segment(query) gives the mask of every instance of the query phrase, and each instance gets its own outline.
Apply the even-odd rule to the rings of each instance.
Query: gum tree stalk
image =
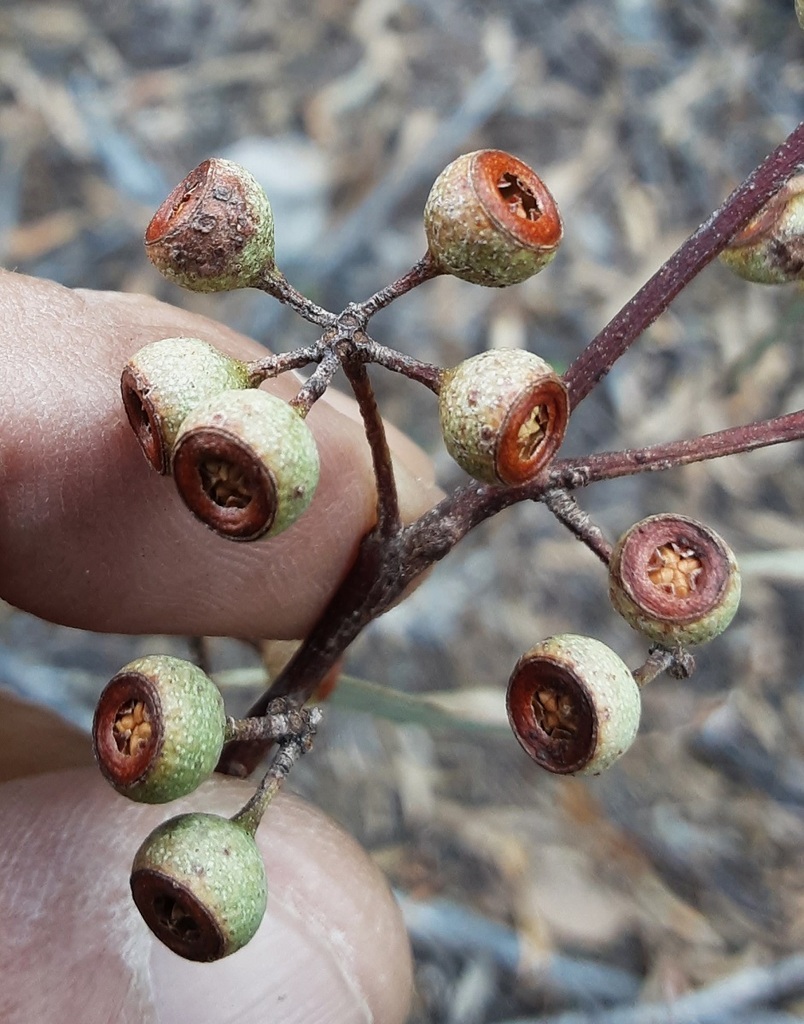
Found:
[[[714,214],[695,231],[589,344],[570,366],[564,378],[570,392],[571,404],[574,409],[593,390],[630,346],[658,317],[705,266],[723,250],[733,235],[746,224],[804,162],[804,122],[801,122],[780,147],[768,156],[728,198]]]
[[[598,481],[641,472],[659,471],[804,437],[804,410],[696,438],[636,449],[558,460],[527,484],[519,486],[492,486],[475,482],[459,488],[412,524],[400,527],[390,458],[368,376],[355,368],[371,358],[371,343],[363,332],[369,316],[418,283],[431,275],[422,261],[398,282],[359,305],[352,305],[340,315],[342,363],[352,385],[366,426],[378,481],[377,526],[363,538],[353,564],[306,640],[267,692],[251,707],[249,715],[263,715],[272,699],[285,696],[300,706],[312,695],[320,681],[366,625],[393,605],[417,577],[446,555],[471,529],[510,505],[526,499],[554,505],[559,519],[578,518],[566,501],[547,496],[559,491],[568,492]],[[581,353],[564,376],[573,408],[589,394],[639,335],[666,309],[678,293],[722,250],[731,236],[750,220],[804,160],[804,126],[803,122],[678,250]],[[248,774],[256,767],[269,745],[234,743],[225,748],[218,769],[234,774]],[[435,391],[439,385],[438,370],[426,374],[414,361],[411,374]],[[580,531],[574,531],[605,562],[608,544],[593,530],[594,544]]]

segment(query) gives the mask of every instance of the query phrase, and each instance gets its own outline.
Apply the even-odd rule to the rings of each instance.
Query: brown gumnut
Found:
[[[721,537],[706,525],[683,515],[662,514],[649,517],[635,524],[617,542],[611,556],[609,572],[609,594],[615,609],[634,627],[654,641],[665,646],[701,644],[713,639],[729,625],[738,607],[741,587],[739,567],[732,551]]]
[[[269,202],[261,186],[249,172],[233,162],[216,158],[203,161],[173,190],[150,221],[145,236],[146,253],[153,264],[164,276],[187,289],[204,292],[225,291],[253,286],[274,271],[274,221]]]

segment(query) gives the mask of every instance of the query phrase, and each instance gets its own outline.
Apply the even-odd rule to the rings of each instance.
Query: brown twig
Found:
[[[261,290],[275,298],[281,303],[289,306],[302,318],[321,327],[328,328],[334,326],[338,318],[336,314],[324,309],[309,299],[290,284],[282,273],[274,267],[271,272],[266,274],[257,286]]]
[[[562,523],[574,536],[588,547],[604,564],[608,565],[611,557],[612,547],[605,537],[602,531],[591,519],[587,512],[580,507],[574,497],[565,490],[557,488],[545,491],[541,499],[542,503],[548,508],[558,521]]]
[[[572,409],[576,407],[610,371],[614,364],[707,264],[713,260],[738,230],[748,222],[804,161],[804,122],[802,122],[774,152],[726,199],[717,212],[696,230],[588,345],[571,365],[564,376],[569,391]]]
[[[763,447],[804,439],[804,409],[782,416],[726,429],[694,438],[664,443],[637,449],[600,453],[579,459],[556,461],[549,472],[555,486],[571,489],[594,482],[645,472],[664,471],[681,466],[754,450]]]
[[[354,389],[366,425],[378,486],[378,525],[362,540],[355,562],[306,640],[267,693],[258,700],[249,714],[262,715],[273,697],[286,696],[302,705],[312,694],[318,683],[364,627],[393,604],[415,578],[447,554],[471,529],[510,505],[525,499],[544,501],[547,494],[570,491],[590,483],[641,472],[658,471],[804,437],[804,411],[693,438],[637,449],[559,460],[527,484],[515,487],[493,487],[475,482],[458,489],[408,527],[401,527],[395,484],[384,431],[364,365],[372,355],[371,343],[363,332],[369,316],[430,274],[425,262],[362,305],[351,305],[338,317],[333,346]],[[719,211],[678,250],[573,363],[565,377],[573,404],[577,406],[636,338],[723,247],[734,232],[748,220],[804,159],[804,122],[725,202]],[[240,775],[254,769],[264,750],[236,743],[226,747],[219,768]],[[562,521],[577,526],[576,535],[585,538],[570,499],[556,497],[546,501]],[[608,546],[600,534],[589,545],[604,562],[608,559]]]
[[[378,291],[362,302],[349,306],[348,310],[366,321],[372,317],[375,313],[391,304],[395,300],[425,282],[443,273],[441,269],[435,264],[428,252],[407,272],[391,284]]]

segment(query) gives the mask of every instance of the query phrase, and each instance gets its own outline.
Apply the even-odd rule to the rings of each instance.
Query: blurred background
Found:
[[[448,278],[431,282],[375,318],[372,334],[384,343],[446,366],[490,346],[527,346],[562,369],[673,250],[799,121],[804,93],[804,42],[789,0],[297,0],[75,0],[57,3],[0,1],[0,264],[74,286],[145,292],[218,318],[281,351],[311,341],[310,328],[261,295],[192,296],[162,281],[144,257],[141,238],[150,216],[175,183],[207,155],[246,164],[267,189],[276,214],[279,264],[296,285],[333,310],[388,283],[424,253],[421,211],[435,175],[457,154],[483,147],[507,148],[538,169],[558,200],[567,226],[563,248],[547,272],[509,291],[484,290]],[[569,1006],[580,1024],[602,1007],[670,999],[756,965],[782,961],[804,944],[804,656],[799,645],[804,607],[804,486],[800,445],[790,445],[659,475],[595,486],[580,497],[612,539],[645,514],[670,510],[702,518],[726,537],[744,564],[743,603],[729,632],[696,655],[699,670],[687,683],[660,679],[647,688],[641,733],[631,753],[602,779],[550,779],[526,758],[504,726],[504,686],[521,651],[548,634],[569,631],[596,635],[636,667],[647,647],[609,608],[601,565],[538,506],[511,509],[470,536],[407,603],[378,622],[353,646],[348,674],[391,688],[384,697],[350,682],[335,702],[312,757],[294,773],[294,785],[363,841],[401,895],[417,956],[416,1024],[548,1020]],[[804,407],[803,290],[748,286],[718,265],[705,270],[579,410],[564,449],[569,454],[684,437]],[[189,651],[183,639],[100,636],[49,626],[6,607],[0,610],[0,683],[21,695],[50,701],[84,728],[101,685],[128,659],[153,650]],[[432,395],[378,372],[380,408],[432,453],[445,488],[463,479],[441,449]],[[216,639],[208,650],[232,705],[246,706],[260,663],[248,646]],[[803,998],[775,1015],[768,1009],[693,1017],[724,1022],[804,1019]],[[397,694],[438,696],[415,704]]]

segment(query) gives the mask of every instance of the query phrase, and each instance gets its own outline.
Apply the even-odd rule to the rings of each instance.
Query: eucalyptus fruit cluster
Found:
[[[541,766],[556,774],[601,774],[630,747],[636,737],[641,714],[641,687],[663,669],[675,669],[683,675],[688,671],[680,655],[683,647],[709,642],[726,629],[737,611],[741,591],[740,572],[735,556],[724,540],[707,526],[683,515],[659,514],[636,523],[619,538],[609,558],[609,596],[613,606],[631,626],[655,644],[651,657],[641,671],[632,672],[615,652],[596,639],[568,634],[553,636],[535,645],[520,658],[509,680],[506,699],[510,725],[522,748]]]
[[[245,806],[231,818],[201,812],[185,813],[165,821],[144,839],[134,856],[130,879],[132,897],[146,924],[165,945],[184,958],[199,961],[217,960],[236,952],[255,935],[268,905],[266,872],[255,836],[259,822],[297,757],[309,749],[321,713],[288,711],[282,702],[275,702],[271,713],[258,720],[239,721],[225,716],[223,699],[213,680],[193,663],[175,657],[154,655],[137,659],[121,669],[104,688],[97,704],[92,731],[94,753],[102,774],[118,793],[134,802],[165,804],[194,792],[214,771],[225,743],[239,735],[258,735],[276,741],[280,748],[263,782]]]
[[[299,412],[278,397],[257,387],[259,381],[244,363],[221,352],[200,338],[173,337],[156,341],[136,352],[124,367],[120,386],[127,417],[147,460],[156,471],[172,476],[180,497],[194,515],[213,530],[232,540],[254,540],[277,535],[295,522],[309,506],[319,479],[319,459],[315,438]]]
[[[536,352],[494,348],[444,368],[378,344],[367,331],[373,314],[440,274],[494,289],[519,284],[550,265],[562,239],[563,225],[556,201],[540,177],[519,158],[496,149],[461,155],[439,175],[424,206],[425,255],[395,282],[335,314],[296,291],[276,265],[271,204],[250,172],[228,161],[207,159],[176,187],[148,225],[145,251],[162,275],[182,287],[205,292],[255,287],[290,307],[319,330],[317,341],[297,350],[242,363],[200,338],[158,338],[133,355],[122,370],[121,391],[127,419],[150,467],[172,481],[191,513],[224,538],[244,542],[274,537],[297,521],[313,502],[319,475],[318,450],[305,418],[340,370],[354,394],[364,425],[376,480],[376,523],[359,544],[353,564],[298,651],[241,722],[225,716],[219,690],[200,668],[178,659],[152,655],[128,664],[110,681],[98,703],[93,732],[96,755],[104,776],[125,798],[160,804],[190,793],[216,769],[247,775],[273,746],[275,757],[250,801],[231,819],[200,813],[171,818],[145,839],[134,857],[131,881],[133,898],[152,931],[175,952],[190,959],[214,960],[238,950],[255,933],[266,907],[265,873],[254,838],[258,823],[297,758],[309,749],[321,714],[305,702],[331,689],[349,645],[366,625],[398,601],[410,582],[450,551],[475,526],[520,500],[540,503],[607,565],[611,606],[651,644],[643,664],[634,670],[598,639],[569,633],[542,639],[520,657],[507,684],[506,704],[513,733],[531,759],[554,774],[597,774],[612,766],[638,734],[642,686],[664,671],[683,679],[695,666],[686,648],[711,641],[733,620],[740,598],[739,568],[731,549],[711,527],[679,514],[653,515],[631,526],[611,545],[571,493],[596,481],[713,458],[804,436],[804,411],[674,444],[570,458],[560,457],[572,412],[680,289],[732,239],[722,258],[743,276],[768,284],[801,279],[802,177],[794,175],[804,149],[802,127],[723,206],[655,277],[662,287],[644,289],[561,374]],[[403,525],[390,453],[368,370],[375,363],[431,390],[445,448],[468,479],[417,521]],[[289,402],[260,387],[267,380],[303,367],[312,369]]]

